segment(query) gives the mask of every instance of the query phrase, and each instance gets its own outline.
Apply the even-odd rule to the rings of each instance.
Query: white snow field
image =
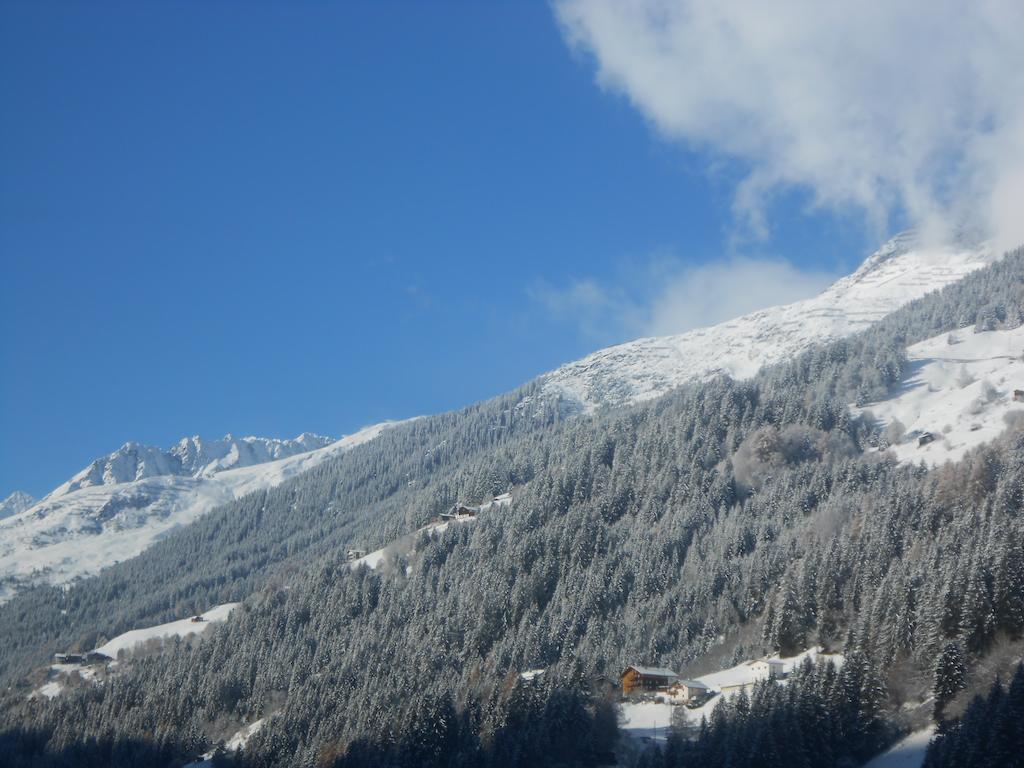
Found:
[[[737,379],[751,378],[764,366],[792,356],[810,345],[847,336],[861,330],[914,299],[952,283],[995,260],[995,256],[987,246],[924,247],[911,232],[891,239],[849,276],[841,279],[817,297],[787,305],[764,309],[727,322],[673,336],[641,339],[604,349],[540,377],[545,395],[559,396],[587,412],[604,405],[616,405],[650,400],[688,381],[726,374]]]
[[[165,639],[173,637],[184,637],[194,634],[202,634],[212,625],[226,620],[231,612],[240,604],[237,603],[227,603],[215,607],[202,614],[202,621],[194,622],[191,617],[151,627],[133,630],[123,633],[95,649],[98,652],[115,659],[121,651],[129,651],[155,638]]]
[[[960,459],[969,449],[990,441],[1006,429],[1008,418],[1024,418],[1024,402],[1014,401],[1014,390],[1024,390],[1024,327],[1009,330],[976,332],[971,327],[932,338],[909,347],[906,377],[889,399],[866,405],[862,410],[874,416],[881,427],[898,421],[905,427],[905,434],[889,448],[901,462],[922,462],[932,466]],[[926,432],[935,439],[919,446],[920,439]]]
[[[92,465],[33,506],[0,521],[0,603],[10,598],[20,587],[33,583],[62,584],[99,571],[103,567],[138,555],[168,532],[189,524],[216,507],[258,490],[272,488],[377,437],[385,430],[404,422],[385,422],[368,427],[322,447],[262,463],[228,469],[219,468],[234,461],[228,454],[200,466],[196,475],[154,474],[153,461],[137,459],[137,450],[129,462],[124,449]],[[108,466],[123,469],[128,461],[142,477],[124,482],[114,482],[122,476]],[[105,477],[112,482],[99,482]]]
[[[94,650],[115,660],[108,665],[111,669],[116,666],[118,654],[122,651],[129,651],[155,638],[165,639],[173,637],[185,637],[196,634],[201,635],[212,625],[226,620],[239,603],[227,603],[213,607],[201,615],[203,620],[196,622],[192,621],[192,617],[163,624],[129,631],[117,636]],[[86,680],[95,680],[98,667],[93,665],[73,663],[58,663],[49,666],[50,680],[30,693],[28,698],[39,696],[52,698],[60,694],[64,689],[68,674],[76,673]]]
[[[728,669],[692,678],[708,686],[714,695],[700,707],[691,709],[678,702],[674,702],[668,694],[658,694],[654,701],[625,702],[620,704],[622,732],[631,739],[663,741],[667,738],[673,712],[681,712],[688,724],[698,725],[702,718],[709,718],[715,707],[724,700],[739,694],[739,689],[722,691],[733,686],[745,686],[749,696],[750,689],[756,682],[766,679],[765,674],[752,667],[750,659]],[[808,657],[819,663],[830,661],[839,669],[844,661],[842,654],[823,654],[820,648],[814,647],[795,656],[778,659],[783,662],[783,674],[789,675]],[[784,678],[778,684],[785,684]]]
[[[911,733],[888,750],[865,764],[864,768],[919,768],[923,763],[927,749],[934,732],[934,725]]]

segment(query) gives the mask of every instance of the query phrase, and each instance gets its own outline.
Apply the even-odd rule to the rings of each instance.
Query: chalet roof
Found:
[[[693,680],[680,680],[678,683],[688,688],[700,689],[707,690],[711,690],[710,686],[707,685],[699,681]]]
[[[647,667],[633,664],[626,668],[628,669],[633,669],[641,675],[660,677],[668,677],[677,678],[679,675],[670,669],[666,668]]]

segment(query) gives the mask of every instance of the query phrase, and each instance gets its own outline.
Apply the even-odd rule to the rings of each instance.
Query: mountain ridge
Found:
[[[322,448],[336,439],[306,432],[293,439],[282,439],[248,436],[236,439],[230,433],[219,439],[209,440],[196,436],[184,437],[167,450],[131,441],[127,442],[115,451],[96,460],[46,495],[42,500],[50,500],[84,488],[102,485],[112,485],[166,475],[187,476],[211,475],[221,471],[259,464]]]
[[[811,344],[832,341],[860,331],[905,304],[959,280],[997,259],[989,244],[957,238],[948,246],[924,245],[916,233],[910,231],[896,235],[867,257],[853,273],[840,279],[817,296],[791,304],[765,308],[725,322],[675,335],[642,338],[605,348],[539,377],[544,395],[561,398],[571,409],[585,412],[653,399],[684,383],[725,374],[737,379],[750,378],[765,366],[794,355]]]
[[[256,491],[272,488],[368,441],[401,422],[381,422],[311,450],[291,453],[274,461],[228,466],[199,462],[193,474],[167,472],[148,474],[122,482],[86,484],[72,489],[70,481],[36,503],[0,521],[0,602],[10,598],[17,590],[35,583],[61,584],[95,573],[106,565],[135,556],[174,529],[189,524],[216,507]],[[137,452],[120,450],[94,462],[76,477],[87,473],[90,480],[95,466],[105,466],[104,459],[116,458],[114,465],[121,470],[138,457]],[[156,465],[167,470],[168,457],[156,455]],[[317,436],[315,442],[330,439]],[[143,452],[152,461],[152,452]],[[301,447],[294,443],[287,450]]]
[[[0,520],[19,513],[35,504],[36,500],[28,494],[19,490],[15,490],[2,501],[0,501]]]
[[[307,432],[292,440],[226,436],[219,440],[184,438],[167,450],[131,443],[97,460],[28,509],[0,521],[0,601],[19,585],[39,579],[56,584],[94,572],[115,559],[134,556],[174,527],[189,524],[205,512],[255,490],[269,488],[379,434],[396,422],[383,422],[336,442]],[[986,244],[956,242],[951,246],[925,246],[913,231],[896,235],[862,262],[859,268],[815,297],[791,304],[763,309],[723,323],[673,336],[645,338],[602,349],[537,378],[541,398],[567,404],[569,412],[586,412],[653,399],[685,383],[725,374],[737,379],[751,378],[763,367],[796,354],[810,346],[857,333],[908,302],[957,281],[996,259]]]

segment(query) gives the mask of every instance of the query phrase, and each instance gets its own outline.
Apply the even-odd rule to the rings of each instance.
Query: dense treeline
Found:
[[[744,692],[715,708],[709,721],[703,723],[696,735],[680,728],[674,733],[664,752],[648,753],[642,763],[650,768],[697,766],[727,766],[738,768],[824,768],[837,765],[858,765],[877,752],[889,737],[890,728],[884,716],[885,686],[877,668],[863,651],[853,650],[838,671],[831,663],[815,666],[808,660],[782,687],[771,680],[758,683],[749,697]]]
[[[1001,766],[1005,768],[1019,768],[1024,765],[1024,664],[1017,668],[1008,687],[998,680],[993,685],[988,695],[975,697],[960,720],[953,723],[943,722],[927,753],[923,768],[984,768],[988,766]]]
[[[166,618],[178,608],[253,593],[228,624],[210,631],[202,643],[174,643],[162,653],[138,656],[100,686],[84,685],[49,701],[14,692],[6,701],[0,747],[18,765],[108,764],[136,765],[143,750],[153,765],[192,756],[256,717],[270,717],[237,760],[253,765],[419,765],[420,755],[435,755],[438,765],[596,764],[605,759],[614,730],[599,682],[633,661],[681,668],[713,650],[733,646],[735,658],[823,643],[849,652],[844,670],[808,669],[785,689],[766,686],[721,710],[693,744],[679,742],[663,757],[671,764],[753,764],[730,746],[768,738],[769,725],[799,721],[784,738],[828,750],[809,752],[808,765],[829,765],[875,752],[890,736],[879,714],[919,678],[931,685],[935,663],[952,641],[968,665],[1002,637],[1019,637],[1024,627],[1024,437],[1015,429],[954,465],[929,472],[862,450],[884,439],[869,421],[851,419],[847,403],[877,399],[899,379],[906,344],[971,323],[981,330],[1020,324],[1024,305],[1024,251],[908,307],[857,337],[811,351],[746,383],[722,379],[682,389],[649,405],[566,421],[530,389],[463,413],[410,424],[308,476],[221,510],[141,556],[71,590],[65,602],[78,625],[65,630],[49,590],[20,597],[0,611],[0,641],[11,639],[18,652],[7,668],[24,669],[33,632],[58,640],[114,623],[109,632],[147,617]],[[514,485],[518,487],[513,505],[419,542],[375,572],[347,568],[340,555],[350,543],[377,544],[415,527],[455,500],[477,500]],[[802,721],[827,711],[836,719],[826,732]],[[535,685],[519,681],[519,670],[547,668]],[[738,645],[739,628],[757,627],[755,639]]]
[[[460,467],[477,457],[498,451],[503,444],[532,430],[557,430],[561,412],[556,402],[524,407],[537,388],[529,385],[506,396],[453,413],[415,420],[387,431],[373,441],[303,475],[300,481],[251,495],[223,507],[157,543],[140,556],[111,567],[68,588],[39,586],[25,591],[0,608],[0,681],[8,681],[63,650],[92,648],[102,636],[110,637],[132,628],[169,621],[223,602],[241,600],[270,582],[284,583],[296,577],[310,562],[353,545],[375,548],[422,524],[455,502],[463,490],[451,480],[461,475]],[[481,498],[492,489],[527,480],[517,474],[517,463],[511,460],[478,487],[464,489],[470,498]]]

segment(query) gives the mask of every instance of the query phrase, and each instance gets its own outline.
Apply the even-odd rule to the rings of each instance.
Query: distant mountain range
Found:
[[[0,601],[8,599],[20,588],[38,582],[60,584],[96,572],[106,565],[135,556],[171,530],[190,523],[213,508],[247,494],[275,486],[376,437],[394,423],[386,421],[338,440],[306,433],[292,440],[251,437],[207,441],[197,437],[185,438],[168,450],[130,443],[89,465],[37,503],[25,494],[12,494],[11,512],[0,521]]]

